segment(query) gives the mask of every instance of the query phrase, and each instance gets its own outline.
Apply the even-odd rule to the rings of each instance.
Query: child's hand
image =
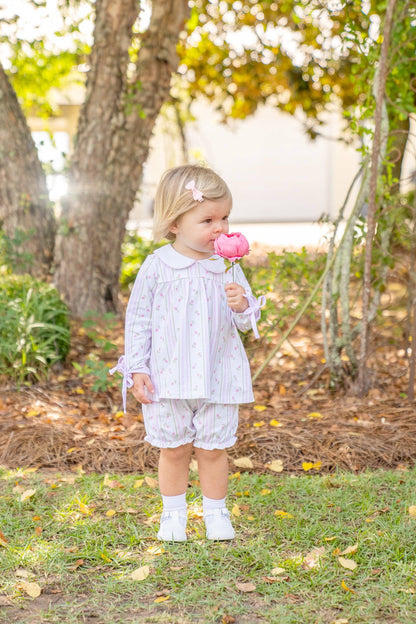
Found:
[[[230,283],[225,285],[225,290],[227,298],[228,305],[233,312],[239,313],[243,312],[249,307],[247,299],[244,295],[245,295],[245,291],[243,287],[236,283]]]
[[[133,380],[133,384],[132,391],[135,398],[141,403],[147,404],[152,403],[152,400],[150,399],[146,390],[151,393],[154,393],[154,388],[150,378],[148,374],[142,373],[132,373]]]

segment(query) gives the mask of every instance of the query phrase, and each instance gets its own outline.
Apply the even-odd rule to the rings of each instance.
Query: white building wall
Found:
[[[192,108],[196,121],[188,123],[185,130],[192,162],[203,160],[225,178],[234,197],[233,222],[285,222],[316,221],[324,214],[336,216],[359,165],[359,158],[354,148],[336,140],[340,131],[340,123],[336,116],[329,117],[329,123],[321,130],[330,140],[322,138],[311,141],[305,133],[301,122],[274,109],[263,107],[253,116],[243,121],[234,121],[229,125],[221,124],[216,114],[207,105],[199,103]],[[163,171],[182,162],[180,149],[171,132],[166,127],[166,121],[161,120],[156,126],[150,157],[146,166],[140,202],[131,215],[132,221],[137,222],[150,217],[156,185]]]

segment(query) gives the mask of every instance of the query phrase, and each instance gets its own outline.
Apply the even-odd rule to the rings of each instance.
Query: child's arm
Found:
[[[263,295],[257,298],[253,295],[249,284],[239,264],[235,266],[235,283],[227,284],[225,288],[227,293],[227,299],[230,292],[235,303],[234,307],[229,304],[234,313],[233,316],[235,324],[240,331],[245,332],[252,328],[256,338],[259,338],[257,327],[257,323],[261,315],[261,309],[265,304],[266,300]],[[243,298],[245,301],[245,308],[242,302]]]
[[[133,375],[135,373],[139,373],[148,377],[147,387],[151,386],[149,365],[151,349],[152,310],[154,293],[157,282],[157,274],[155,268],[155,256],[149,256],[142,265],[134,284],[127,308],[125,324],[125,355],[120,357],[117,366],[112,369],[110,373],[117,371],[124,375],[122,390],[124,411],[126,411],[126,402],[127,388],[136,387],[133,392],[136,396],[137,387]]]
[[[228,283],[225,287],[227,298],[228,305],[233,312],[237,313],[241,313],[245,311],[249,306],[247,299],[245,295],[245,289],[240,284],[234,283]]]
[[[148,404],[153,402],[149,397],[149,392],[152,393],[154,392],[154,388],[150,378],[148,374],[142,373],[133,373],[132,375],[133,381],[132,392],[136,399],[141,403]]]

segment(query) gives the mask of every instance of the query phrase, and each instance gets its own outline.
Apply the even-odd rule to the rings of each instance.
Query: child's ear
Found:
[[[176,235],[178,232],[177,222],[174,222],[171,226],[169,230],[170,233],[172,233]]]

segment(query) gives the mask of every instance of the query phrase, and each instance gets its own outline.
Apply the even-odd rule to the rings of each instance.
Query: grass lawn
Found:
[[[230,475],[229,505],[238,537],[231,543],[211,543],[205,540],[199,486],[194,480],[188,491],[189,515],[187,544],[162,544],[155,539],[161,507],[154,475],[128,476],[84,474],[82,470],[69,474],[1,469],[0,474],[0,623],[36,624],[40,622],[71,624],[165,623],[172,624],[216,623],[337,624],[415,624],[416,616],[416,470],[353,474],[286,476],[252,474],[245,472]]]

